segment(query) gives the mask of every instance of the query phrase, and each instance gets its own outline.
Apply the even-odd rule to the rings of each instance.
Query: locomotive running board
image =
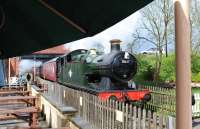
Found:
[[[98,91],[92,89],[86,88],[85,89],[82,85],[78,85],[69,83],[63,83],[57,82],[65,86],[76,90],[80,90],[91,94],[96,95],[98,94]]]

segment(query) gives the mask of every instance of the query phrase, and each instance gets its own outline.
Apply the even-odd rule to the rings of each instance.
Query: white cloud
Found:
[[[99,43],[103,45],[105,49],[104,51],[106,52],[106,53],[110,51],[110,45],[109,41],[112,39],[118,39],[122,40],[123,44],[126,44],[127,42],[131,42],[133,38],[132,39],[132,35],[136,28],[138,23],[141,16],[141,15],[138,10],[138,12],[135,13],[131,15],[125,19],[113,26],[98,34],[92,37],[85,38],[80,40],[65,44],[66,47],[71,49],[72,50],[81,49],[79,48],[85,49],[89,49],[93,47],[94,43]]]

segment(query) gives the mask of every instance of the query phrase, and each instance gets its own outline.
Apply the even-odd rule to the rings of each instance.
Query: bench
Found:
[[[34,128],[21,127],[7,127],[7,129],[32,129]],[[33,129],[71,129],[67,127],[53,128],[37,128],[39,127]]]
[[[0,113],[1,115],[4,114],[4,117],[0,117],[0,120],[12,119],[17,118],[18,115],[16,114],[24,113],[28,113],[30,118],[29,123],[29,124],[31,127],[35,127],[36,125],[36,120],[37,114],[39,111],[37,107],[36,106],[36,101],[37,97],[35,96],[3,96],[5,97],[0,97]],[[20,107],[16,107],[19,105],[14,105],[17,103],[24,103],[23,107],[19,106]],[[10,105],[12,109],[8,109]],[[2,94],[7,94],[6,92]]]
[[[17,118],[17,114],[22,113],[29,113],[30,115],[29,126],[34,127],[36,127],[37,118],[37,114],[39,111],[40,110],[35,107],[25,107],[27,108],[13,109],[0,109],[0,113],[1,115],[0,120],[13,119]],[[5,114],[4,116],[1,114]]]
[[[5,87],[1,87],[0,90],[0,91],[11,90],[15,89],[20,90],[25,90],[26,88],[26,86],[9,86],[11,87],[7,86],[3,86]]]
[[[31,92],[29,91],[23,91],[14,90],[10,91],[0,91],[0,96],[13,95],[30,95]]]
[[[25,107],[27,108],[13,109],[0,109],[0,114],[11,114],[24,113],[37,113],[39,110],[35,107]]]
[[[2,101],[15,100],[26,100],[37,99],[37,97],[35,96],[7,96],[5,97],[0,97],[0,103]]]

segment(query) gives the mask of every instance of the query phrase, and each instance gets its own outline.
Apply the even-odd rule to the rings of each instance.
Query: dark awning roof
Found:
[[[0,3],[0,58],[3,58],[21,55],[24,54],[29,54],[33,52],[51,47],[76,40],[87,36],[91,36],[98,33],[120,21],[152,1],[153,0],[1,0]]]

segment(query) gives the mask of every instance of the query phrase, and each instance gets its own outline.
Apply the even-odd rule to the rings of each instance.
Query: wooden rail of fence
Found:
[[[157,113],[147,109],[134,106],[132,104],[128,104],[123,102],[118,102],[111,100],[106,101],[102,101],[96,96],[80,91],[75,90],[56,83],[51,82],[42,80],[42,83],[44,83],[48,85],[48,90],[44,92],[43,96],[44,95],[55,102],[59,105],[68,105],[72,106],[78,110],[78,115],[83,119],[90,123],[91,127],[95,129],[175,129],[175,118],[172,117],[167,114],[161,112]]]

